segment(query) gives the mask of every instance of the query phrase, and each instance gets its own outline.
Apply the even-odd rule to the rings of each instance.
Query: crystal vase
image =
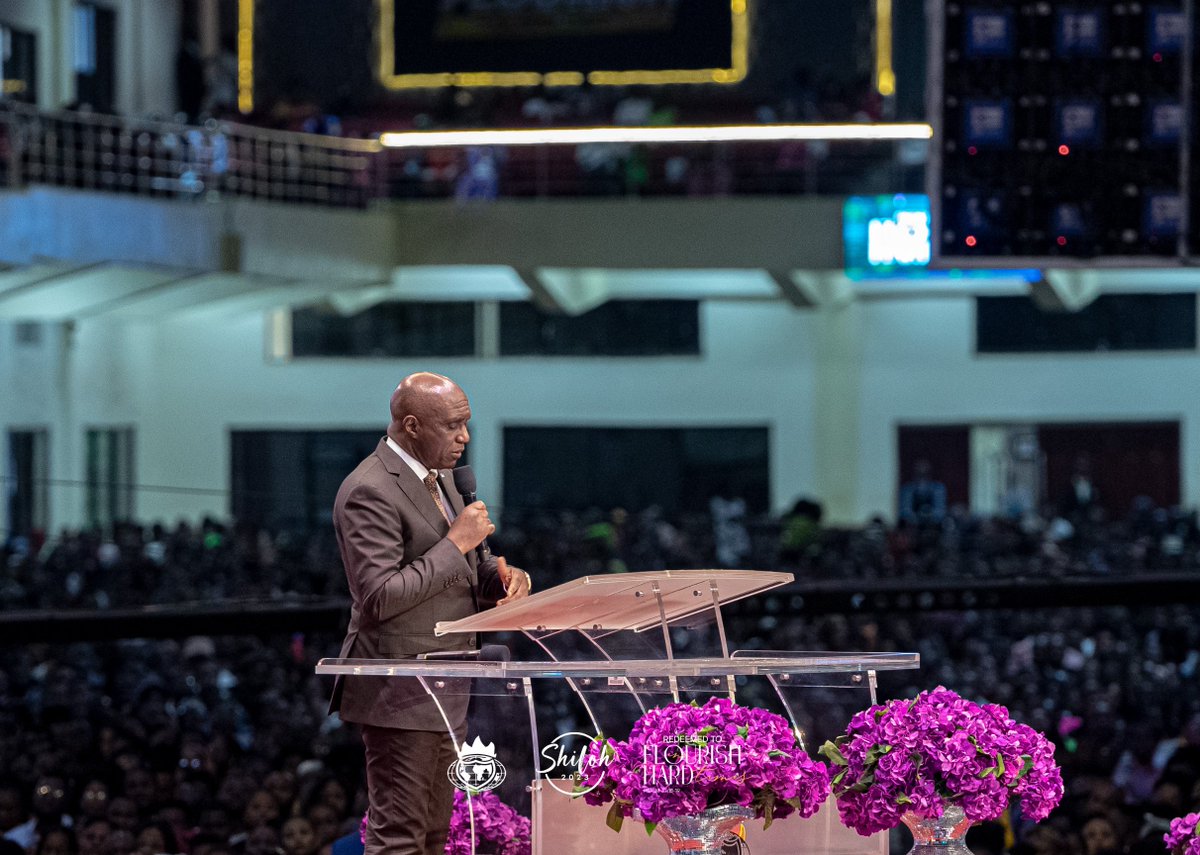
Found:
[[[738,805],[723,805],[707,809],[699,814],[666,818],[657,823],[656,830],[667,841],[670,852],[679,855],[721,855],[723,842],[728,835],[736,833],[743,822],[753,817],[754,813],[750,808]]]
[[[966,834],[972,823],[966,818],[962,808],[956,805],[946,805],[940,818],[926,818],[917,816],[911,812],[904,815],[902,820],[912,833],[914,840],[913,846],[907,855],[972,855],[965,841]]]

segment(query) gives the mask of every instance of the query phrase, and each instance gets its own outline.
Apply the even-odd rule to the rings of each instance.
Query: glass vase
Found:
[[[964,840],[972,822],[966,818],[962,808],[956,805],[946,805],[940,818],[928,818],[920,817],[911,812],[904,815],[902,820],[912,833],[914,840],[913,846],[907,855],[972,855]]]
[[[710,808],[699,814],[666,818],[657,823],[656,830],[667,841],[670,852],[679,855],[722,855],[723,841],[731,834],[736,834],[743,822],[753,817],[755,813],[750,808],[734,804]]]

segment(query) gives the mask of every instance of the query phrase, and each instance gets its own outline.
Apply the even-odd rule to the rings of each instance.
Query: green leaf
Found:
[[[842,754],[838,746],[833,742],[827,740],[818,750],[818,754],[827,757],[833,764],[841,766],[848,766],[848,762]]]
[[[653,836],[653,835],[658,823],[647,821],[644,824],[647,836]]]
[[[912,804],[912,800],[904,793],[900,793],[896,798],[896,804],[901,805]]]
[[[748,727],[743,725],[744,726],[739,726],[737,731],[739,736],[745,738],[748,734]]]
[[[695,735],[701,736],[705,736],[716,729],[714,725],[707,725],[699,730]]]
[[[870,766],[876,764],[881,756],[891,751],[891,745],[881,745],[877,744],[868,750],[865,759],[866,765]]]
[[[832,778],[831,782],[831,786],[836,787],[840,784],[848,771],[848,768],[843,768]]]
[[[606,825],[616,832],[620,832],[622,827],[624,818],[620,809],[620,803],[614,801],[608,812],[606,819]]]
[[[1019,781],[1032,770],[1034,763],[1033,759],[1031,755],[1020,755],[1023,762],[1023,767],[1016,777],[1015,781]]]
[[[773,821],[773,815],[774,805],[776,797],[774,791],[769,790],[764,793],[763,806],[764,830],[770,826]]]
[[[1002,755],[998,752],[996,755],[996,761],[997,767],[996,777],[999,778],[1005,773],[1005,763]]]

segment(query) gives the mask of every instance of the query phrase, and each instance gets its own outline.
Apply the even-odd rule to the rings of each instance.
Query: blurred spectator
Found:
[[[1093,481],[1091,458],[1085,454],[1080,454],[1075,458],[1069,485],[1059,505],[1059,512],[1077,527],[1088,522],[1094,511],[1100,507],[1099,493]]]
[[[919,525],[939,525],[946,515],[946,489],[944,484],[932,478],[932,469],[928,460],[921,459],[914,462],[913,479],[901,486],[899,501],[899,517],[907,522]]]
[[[779,560],[785,564],[796,563],[806,551],[818,543],[821,532],[820,525],[823,514],[823,509],[820,503],[808,498],[801,498],[796,501],[789,513],[785,515],[781,521],[779,543]]]

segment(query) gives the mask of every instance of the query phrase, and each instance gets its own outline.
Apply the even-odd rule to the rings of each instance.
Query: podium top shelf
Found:
[[[740,652],[729,658],[704,658],[661,660],[570,661],[489,661],[321,659],[316,667],[316,673],[329,675],[506,678],[548,678],[595,679],[741,676],[759,676],[789,674],[850,674],[871,671],[909,670],[919,667],[919,654],[906,652],[767,652],[764,656]]]
[[[668,624],[714,608],[714,589],[717,603],[723,605],[790,583],[795,578],[791,573],[753,570],[690,569],[585,576],[531,595],[527,598],[454,621],[437,622],[435,635],[461,632],[504,631],[531,632],[573,630],[586,631],[645,630],[660,627],[664,613]],[[653,588],[656,584],[662,597],[662,614]]]

